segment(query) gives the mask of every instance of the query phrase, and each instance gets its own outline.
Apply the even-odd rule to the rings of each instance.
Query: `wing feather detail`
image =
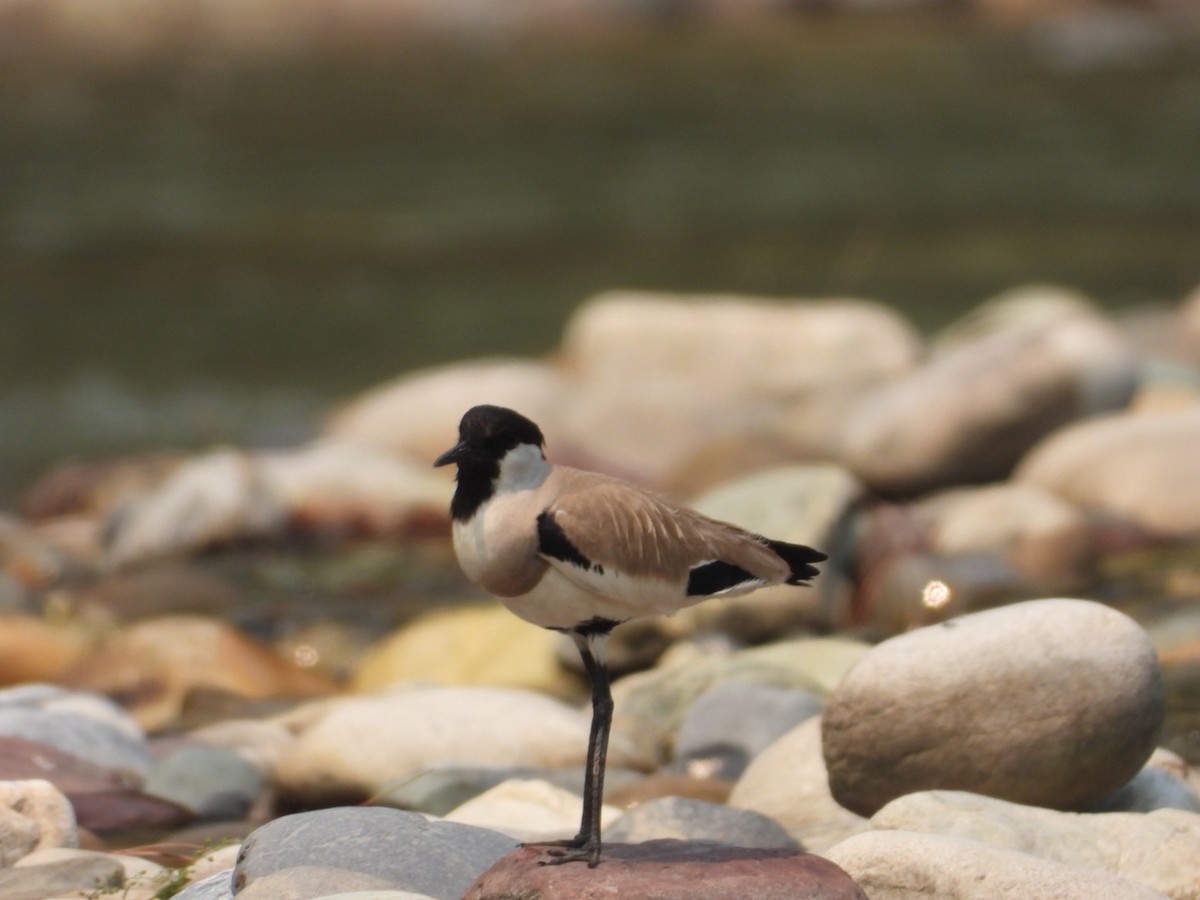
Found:
[[[781,583],[789,579],[789,566],[762,538],[735,526],[712,519],[690,509],[676,506],[653,494],[591,473],[559,469],[564,476],[556,487],[556,496],[544,513],[580,556],[609,572],[617,572],[634,578],[660,580],[677,586],[681,594],[685,593],[692,568],[717,561],[746,572],[747,589],[767,583]]]

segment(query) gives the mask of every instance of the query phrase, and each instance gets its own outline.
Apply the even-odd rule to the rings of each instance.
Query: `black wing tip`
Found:
[[[740,586],[762,581],[751,573],[734,564],[719,560],[714,560],[695,567],[690,570],[686,587],[686,596],[708,596],[734,589]]]
[[[786,583],[790,585],[807,585],[812,578],[818,575],[819,571],[814,564],[822,562],[828,559],[826,554],[811,547],[774,540],[764,539],[767,546],[789,565],[790,573]]]

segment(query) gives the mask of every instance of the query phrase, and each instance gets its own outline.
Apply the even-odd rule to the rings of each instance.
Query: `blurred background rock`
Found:
[[[1191,0],[526,0],[350,0],[0,0],[0,508],[11,508],[32,477],[65,458],[90,459],[137,450],[189,451],[224,442],[253,447],[290,445],[311,435],[334,403],[407,370],[483,354],[542,354],[553,349],[574,306],[597,292],[617,287],[780,296],[858,296],[890,304],[919,328],[932,332],[998,292],[1028,281],[1064,283],[1125,312],[1181,299],[1200,279],[1200,16]]]

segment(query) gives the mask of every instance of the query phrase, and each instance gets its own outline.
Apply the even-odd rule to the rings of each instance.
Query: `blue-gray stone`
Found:
[[[495,862],[517,847],[517,841],[496,832],[462,824],[427,819],[420,814],[381,807],[343,807],[296,814],[274,820],[251,833],[244,842],[233,874],[236,892],[273,872],[300,866],[330,866],[383,878],[403,889],[423,893],[440,900],[458,900],[474,880]]]
[[[259,770],[234,751],[226,748],[201,745],[184,746],[166,757],[151,772],[143,788],[145,792],[177,803],[194,811],[204,819],[240,820],[263,789],[263,779]]]

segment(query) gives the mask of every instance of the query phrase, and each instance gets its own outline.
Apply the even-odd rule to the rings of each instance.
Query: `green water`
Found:
[[[1174,43],[1135,63],[1065,69],[1033,51],[1027,34],[982,30],[954,21],[910,22],[809,22],[762,32],[678,28],[557,41],[540,38],[251,59],[185,48],[135,66],[98,65],[4,48],[0,69],[0,502],[52,460],[163,446],[280,442],[301,438],[335,400],[403,371],[463,356],[548,351],[574,305],[596,291],[621,286],[793,296],[853,294],[892,302],[923,328],[936,328],[992,293],[1029,280],[1069,283],[1113,306],[1179,300],[1200,278],[1200,52]]]

